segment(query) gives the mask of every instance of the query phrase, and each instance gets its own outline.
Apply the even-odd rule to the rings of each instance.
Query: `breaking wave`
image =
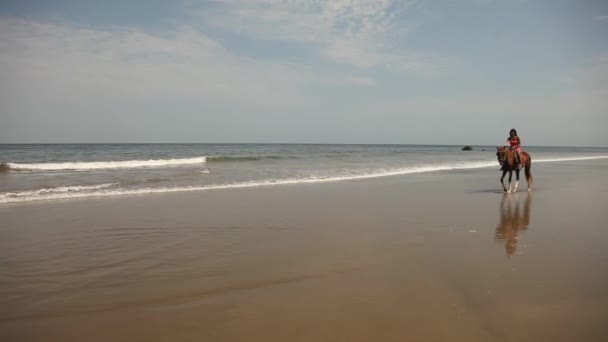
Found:
[[[290,159],[298,159],[298,157],[292,156],[231,156],[214,156],[212,157],[198,157],[190,158],[168,159],[137,160],[115,161],[72,162],[52,163],[8,163],[6,162],[0,163],[0,172],[19,171],[86,171],[116,169],[151,168],[201,164],[208,162],[235,162],[246,161],[275,160],[287,158]]]
[[[71,196],[78,193],[85,193],[110,187],[120,184],[118,183],[103,183],[105,184],[92,185],[86,186],[88,185],[67,186],[46,188],[35,190],[31,190],[5,193],[0,195],[0,203],[6,203],[14,201],[27,200],[31,200],[37,198],[44,198],[48,196],[52,197],[56,196],[69,198]]]
[[[577,157],[557,158],[551,158],[537,159],[533,159],[533,163],[536,162],[551,162],[572,161],[592,160],[603,159],[608,159],[608,156],[590,156],[586,157]]]
[[[65,170],[80,171],[94,170],[111,169],[151,168],[157,167],[174,166],[201,164],[206,162],[207,157],[197,157],[193,158],[169,159],[143,160],[111,161],[79,162],[49,163],[4,163],[0,165],[0,170],[5,169],[17,171],[61,171]]]

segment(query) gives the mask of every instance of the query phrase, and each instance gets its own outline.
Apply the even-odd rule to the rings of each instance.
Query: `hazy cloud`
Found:
[[[301,66],[276,62],[272,63],[239,56],[229,52],[217,42],[187,26],[178,29],[172,32],[154,33],[125,28],[108,28],[76,27],[64,24],[13,19],[0,19],[0,69],[6,71],[0,85],[6,91],[12,90],[22,96],[48,97],[57,100],[78,101],[97,97],[101,94],[115,98],[202,98],[215,101],[226,99],[265,104],[300,101],[302,96],[298,89],[302,85],[320,83],[334,85],[365,86],[375,85],[373,80],[362,77],[325,73]]]
[[[217,0],[218,6],[211,10],[200,11],[204,22],[214,28],[255,39],[297,42],[308,45],[319,56],[331,62],[353,66],[359,68],[383,67],[399,71],[419,72],[432,71],[436,65],[446,61],[430,54],[422,54],[402,46],[409,31],[403,24],[396,21],[397,16],[408,9],[410,1],[376,0]]]

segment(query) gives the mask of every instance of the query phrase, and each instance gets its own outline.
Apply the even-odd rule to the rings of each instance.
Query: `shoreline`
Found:
[[[291,185],[329,183],[360,180],[368,180],[380,178],[402,176],[415,174],[440,173],[453,171],[481,169],[497,167],[496,161],[481,162],[477,161],[459,164],[424,166],[409,167],[397,170],[382,171],[359,175],[287,179],[256,181],[195,186],[125,189],[123,188],[80,193],[73,191],[68,187],[62,187],[68,189],[62,193],[51,193],[54,188],[40,189],[43,194],[35,194],[36,189],[23,192],[8,192],[0,195],[0,207],[7,204],[26,203],[41,201],[81,199],[88,198],[142,195],[160,193],[173,193],[196,192],[214,190],[236,189]],[[585,157],[559,158],[534,160],[535,163],[552,163],[601,160],[608,159],[608,156],[589,156]],[[119,183],[106,183],[99,185],[75,185],[71,187],[76,188],[96,187],[109,185],[115,185]]]

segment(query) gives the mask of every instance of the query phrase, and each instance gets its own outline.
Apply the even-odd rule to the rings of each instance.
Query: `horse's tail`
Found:
[[[533,178],[531,172],[531,167],[532,161],[531,157],[528,153],[524,152],[527,158],[525,163],[524,168],[526,178],[528,185],[529,188],[531,188],[533,182]]]
[[[526,178],[530,181],[532,180],[531,169],[531,164],[526,164],[524,169]]]

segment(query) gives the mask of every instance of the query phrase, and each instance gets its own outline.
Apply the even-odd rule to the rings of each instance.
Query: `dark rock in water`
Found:
[[[464,146],[461,150],[465,151],[469,151],[472,150],[472,147],[467,145],[468,146]]]
[[[10,167],[8,163],[3,162],[1,163],[0,164],[0,173],[4,172],[8,172],[10,171]]]

